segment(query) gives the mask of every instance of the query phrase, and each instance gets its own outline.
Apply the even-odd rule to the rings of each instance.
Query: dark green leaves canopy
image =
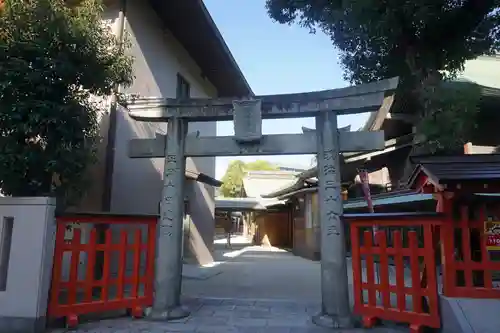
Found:
[[[354,83],[363,83],[394,76],[425,78],[427,74],[437,70],[446,70],[452,73],[461,70],[465,61],[499,49],[499,0],[318,0],[265,0],[270,17],[281,23],[291,23],[296,22],[310,29],[320,29],[330,36],[335,45],[341,52],[341,61],[346,70],[345,75],[348,80]]]
[[[465,62],[478,56],[495,54],[500,49],[500,0],[265,0],[269,15],[279,23],[288,24],[296,22],[311,30],[320,29],[329,36],[340,53],[341,64],[344,68],[345,79],[356,84],[397,76],[401,79],[401,88],[397,94],[393,110],[420,116],[421,122],[418,127],[419,133],[428,139],[430,152],[461,148],[461,144],[470,138],[471,131],[476,129],[474,124],[480,98],[480,91],[472,86],[443,86],[441,81],[454,78],[463,68]]]
[[[97,104],[110,95],[115,84],[128,85],[132,80],[132,59],[127,57],[112,33],[102,20],[103,8],[98,0],[73,1],[70,8],[63,0],[6,0],[0,12],[0,187],[5,194],[19,196],[53,195],[64,196],[71,194],[78,197],[85,184],[85,171],[95,160],[96,147],[99,143],[99,111],[107,111]]]

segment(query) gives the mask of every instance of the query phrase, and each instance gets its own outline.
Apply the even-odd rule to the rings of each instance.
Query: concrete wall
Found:
[[[41,197],[33,198],[17,198],[5,197],[0,199],[0,333],[40,333],[45,331],[45,326],[52,267],[55,238],[55,199]]]
[[[464,66],[464,71],[459,75],[468,80],[470,80],[484,86],[495,88],[500,88],[500,69],[500,54],[495,56],[481,56],[475,59],[467,61]]]
[[[213,85],[201,76],[201,71],[177,40],[172,36],[147,3],[139,0],[128,0],[125,27],[127,36],[132,45],[129,51],[134,58],[134,83],[123,92],[150,96],[176,97],[177,75],[179,74],[190,83],[191,97],[217,97],[217,92]],[[113,213],[128,213],[132,214],[157,213],[162,186],[163,159],[130,159],[127,155],[128,141],[133,138],[153,138],[156,133],[165,133],[167,124],[142,123],[131,120],[124,109],[118,109],[117,114],[117,125],[111,207]],[[214,197],[213,188],[199,183],[190,183],[185,186],[189,197],[189,209],[192,222],[190,228],[192,248],[201,262],[212,261],[210,253],[212,244],[214,224]],[[187,169],[215,176],[215,157],[187,159]],[[216,135],[216,122],[209,123],[190,123],[189,132],[198,130],[202,136]],[[106,17],[109,25],[117,27],[119,7],[109,5],[106,11]]]

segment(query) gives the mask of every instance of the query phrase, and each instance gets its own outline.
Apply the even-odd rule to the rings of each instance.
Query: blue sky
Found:
[[[203,0],[247,80],[256,94],[270,94],[303,92],[337,88],[349,85],[342,78],[342,70],[338,62],[338,55],[329,38],[321,33],[309,34],[308,30],[295,25],[289,26],[273,22],[266,13],[265,0]],[[301,126],[314,127],[314,119],[310,118],[303,119],[267,120],[263,122],[263,134],[301,133]],[[312,156],[254,156],[237,158],[246,161],[263,159],[285,166],[310,167]],[[352,125],[353,130],[362,126],[367,118],[366,114],[339,117],[339,126]],[[220,179],[223,175],[229,162],[235,157],[217,157],[216,177]],[[234,135],[232,122],[218,122],[217,136]]]

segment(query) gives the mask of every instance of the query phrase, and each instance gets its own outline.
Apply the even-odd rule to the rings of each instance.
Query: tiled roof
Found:
[[[475,154],[473,155],[437,156],[421,156],[413,157],[412,160],[417,166],[409,181],[410,187],[417,179],[419,174],[423,172],[431,179],[433,183],[442,185],[458,181],[463,182],[479,181],[483,180],[492,181],[500,181],[500,154]]]

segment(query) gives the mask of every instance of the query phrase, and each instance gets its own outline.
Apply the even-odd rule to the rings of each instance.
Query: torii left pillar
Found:
[[[183,218],[183,210],[185,170],[186,160],[184,151],[188,125],[185,119],[178,118],[168,119],[165,149],[164,177],[160,210],[160,218],[157,235],[157,245],[155,262],[154,301],[151,311],[147,316],[153,320],[170,320],[189,316],[189,311],[181,306],[180,300],[182,280],[182,248],[183,226],[181,222]]]

